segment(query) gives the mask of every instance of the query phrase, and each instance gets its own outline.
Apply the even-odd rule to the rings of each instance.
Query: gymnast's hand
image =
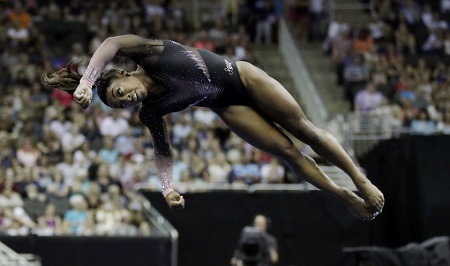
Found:
[[[174,191],[171,191],[165,198],[165,199],[171,209],[176,208],[184,208],[185,206],[185,201],[183,197],[178,192]]]
[[[85,109],[88,107],[92,100],[92,96],[93,94],[92,90],[88,85],[81,83],[77,88],[73,94],[75,102]]]

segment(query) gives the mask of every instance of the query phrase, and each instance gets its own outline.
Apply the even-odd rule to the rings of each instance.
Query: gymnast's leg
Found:
[[[343,170],[349,175],[365,201],[371,208],[371,212],[376,212],[381,211],[384,205],[384,196],[366,177],[356,166],[348,155],[334,137],[330,133],[318,128],[307,119],[300,107],[295,100],[283,86],[260,69],[246,62],[239,62],[237,64],[241,78],[249,93],[258,111],[271,120],[281,126],[297,138],[310,146],[316,153]]]
[[[365,202],[353,192],[348,189],[338,186],[330,179],[326,175],[317,165],[313,160],[303,155],[295,146],[292,141],[273,124],[252,108],[245,106],[231,106],[223,108],[215,108],[213,109],[229,127],[230,129],[247,142],[260,149],[270,153],[284,160],[295,174],[305,179],[320,189],[329,192],[343,201],[356,216],[362,219],[370,219],[374,217],[373,213]]]

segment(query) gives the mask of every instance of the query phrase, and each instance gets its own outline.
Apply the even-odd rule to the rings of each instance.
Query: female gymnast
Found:
[[[88,107],[92,99],[92,87],[96,87],[99,98],[107,105],[113,108],[125,108],[141,104],[139,116],[141,121],[150,130],[154,143],[156,164],[159,172],[164,197],[170,207],[184,207],[185,202],[183,196],[173,190],[172,173],[173,161],[168,132],[163,117],[167,113],[180,111],[190,106],[198,106],[210,108],[228,125],[230,129],[247,142],[284,160],[293,172],[322,190],[330,193],[343,201],[354,215],[362,219],[369,220],[373,219],[381,212],[384,205],[384,196],[356,166],[337,141],[330,133],[318,128],[309,121],[295,100],[280,83],[252,64],[242,61],[236,61],[205,50],[192,48],[169,40],[152,40],[134,35],[123,35],[108,38],[100,45],[93,55],[82,77],[78,74],[77,65],[73,59],[65,69],[43,75],[42,82],[46,87],[62,89],[73,93],[75,101],[84,108]],[[321,170],[313,160],[300,152],[278,126],[283,128],[301,141],[309,145],[316,153],[343,170],[348,174],[358,189],[360,195],[337,185]],[[122,69],[102,70],[116,56],[131,58],[138,66],[137,70],[129,72]]]

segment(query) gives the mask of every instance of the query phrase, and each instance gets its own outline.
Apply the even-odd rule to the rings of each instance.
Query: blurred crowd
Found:
[[[343,89],[344,97],[359,117],[381,117],[389,120],[390,126],[404,129],[416,134],[450,134],[450,33],[449,29],[450,9],[450,1],[446,0],[427,1],[413,0],[373,0],[364,2],[370,7],[368,14],[370,21],[364,25],[349,25],[342,16],[338,15],[331,20],[323,37],[323,48],[329,56],[337,77],[337,82]]]
[[[182,0],[94,1],[90,0],[52,1],[14,0],[0,2],[0,91],[1,95],[0,118],[0,232],[9,235],[23,235],[31,233],[42,235],[151,235],[151,225],[145,217],[144,203],[134,189],[142,186],[159,191],[160,185],[154,161],[151,135],[139,121],[137,108],[117,110],[106,107],[96,96],[88,109],[84,110],[74,103],[71,95],[60,90],[51,90],[41,87],[40,78],[43,73],[57,70],[65,66],[71,58],[93,52],[107,36],[125,34],[137,34],[147,38],[169,39],[196,47],[207,49],[233,58],[259,64],[253,53],[253,45],[273,43],[276,39],[273,29],[280,14],[277,1],[266,0],[246,1],[227,1],[218,14],[209,14],[189,24]],[[278,183],[287,181],[285,167],[274,158],[256,149],[233,134],[209,109],[191,108],[179,113],[166,116],[174,149],[174,181],[175,185],[190,184],[231,184]],[[130,63],[117,57],[110,65],[128,68]]]

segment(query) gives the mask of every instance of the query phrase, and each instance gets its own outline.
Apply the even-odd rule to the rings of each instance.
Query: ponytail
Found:
[[[48,73],[43,74],[41,78],[41,82],[45,87],[50,88],[54,88],[58,89],[63,90],[71,94],[74,92],[77,87],[82,76],[79,74],[77,69],[79,64],[83,62],[85,58],[72,58],[66,66],[66,67],[59,70],[53,73]]]

